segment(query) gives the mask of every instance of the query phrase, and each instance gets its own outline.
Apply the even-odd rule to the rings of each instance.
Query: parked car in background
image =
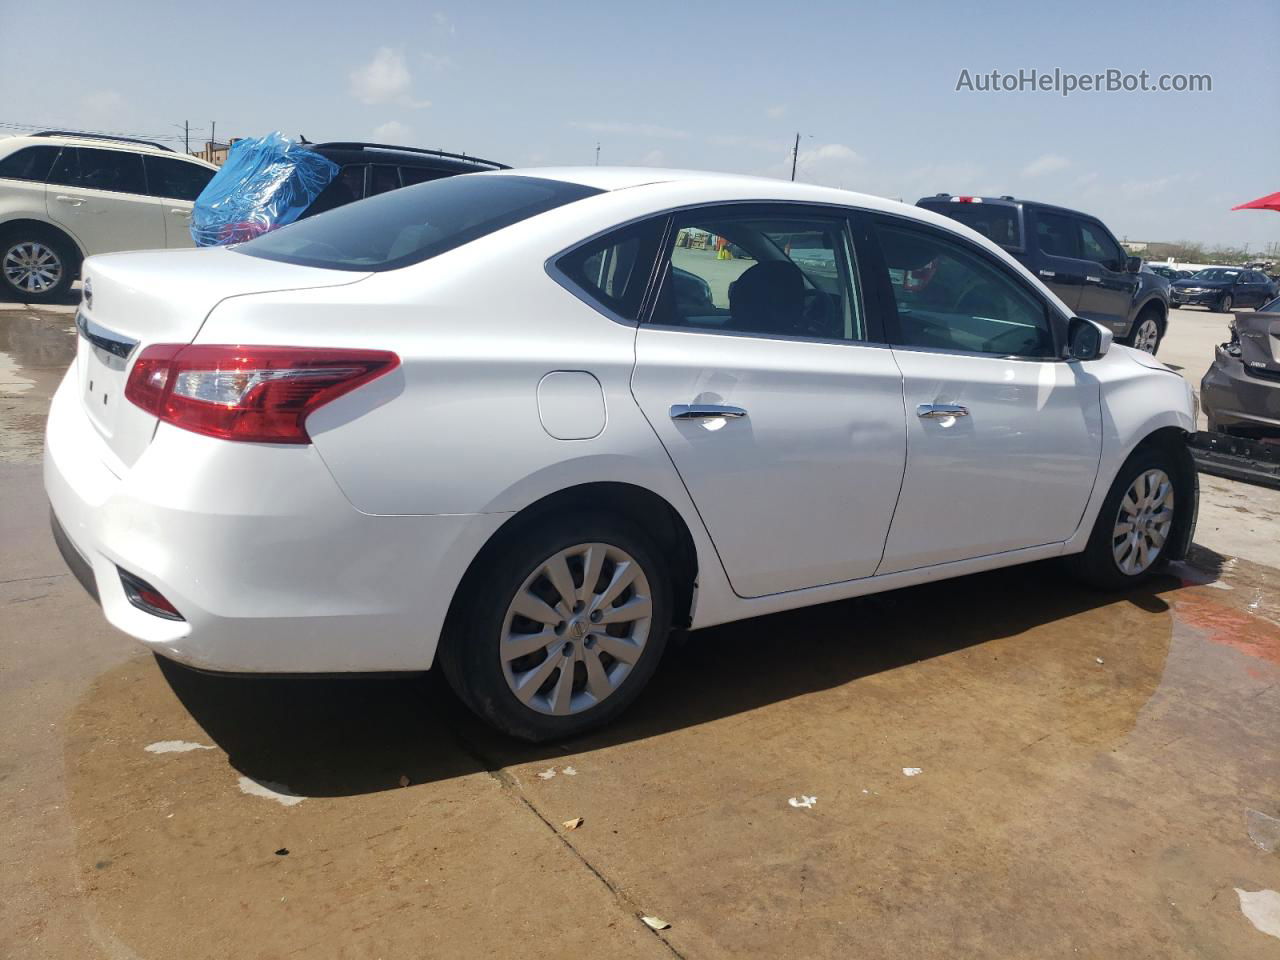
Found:
[[[464,702],[500,730],[532,740],[561,739],[607,722],[637,696],[658,666],[671,626],[698,627],[1041,559],[1064,556],[1077,574],[1104,588],[1130,588],[1185,551],[1193,533],[1198,486],[1184,437],[1196,427],[1190,385],[1146,353],[1111,345],[1111,332],[1069,310],[1005,250],[949,219],[889,200],[809,185],[726,175],[593,167],[455,176],[368,199],[227,248],[94,257],[85,268],[95,296],[80,307],[78,356],[51,402],[43,470],[60,549],[114,624],[159,654],[204,669],[256,673],[420,671],[437,662]],[[680,244],[696,234],[725,244]]]
[[[1180,271],[1163,264],[1154,264],[1148,263],[1143,266],[1154,273],[1171,281],[1179,279]]]
[[[1007,196],[995,197],[955,196],[943,193],[920,199],[917,205],[961,222],[999,244],[1045,283],[1073,313],[1104,325],[1121,342],[1154,355],[1167,328],[1169,285],[1164,278],[1142,270],[1142,259],[1128,256],[1105,225],[1093,216],[1073,210]]]
[[[340,171],[298,219],[305,218],[365,198],[403,187],[460,174],[508,169],[507,165],[466,155],[426,149],[380,144],[353,142],[308,143],[304,145],[339,165]]]
[[[1214,362],[1203,378],[1200,397],[1211,430],[1254,439],[1280,439],[1280,297],[1261,305],[1256,313],[1235,315],[1232,320],[1232,338],[1216,348]]]
[[[120,251],[194,246],[188,228],[194,199],[218,170],[213,165],[151,142],[101,135],[49,131],[0,140],[0,293],[30,303],[54,302],[65,297],[87,256]]]
[[[1260,307],[1277,296],[1277,284],[1260,271],[1241,268],[1214,267],[1201,270],[1189,279],[1176,281],[1171,288],[1171,301],[1178,306],[1203,306],[1219,312],[1229,312],[1238,307]]]

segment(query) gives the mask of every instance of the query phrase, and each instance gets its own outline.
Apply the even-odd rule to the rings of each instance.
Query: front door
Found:
[[[1077,311],[1078,315],[1102,324],[1119,336],[1128,333],[1129,315],[1140,281],[1136,274],[1128,273],[1125,269],[1126,256],[1118,244],[1101,224],[1082,218],[1076,218],[1080,231],[1082,255],[1088,266]]]
[[[650,318],[637,332],[633,393],[672,460],[710,534],[736,593],[752,597],[870,576],[879,563],[906,459],[901,377],[889,348],[871,342],[845,220],[840,215],[800,205],[769,206],[708,208],[676,215],[670,235],[662,286]]]
[[[1033,207],[1028,209],[1028,231],[1033,239],[1028,244],[1028,249],[1037,251],[1033,262],[1027,266],[1073,312],[1078,310],[1088,265],[1081,257],[1078,229],[1069,215]]]
[[[1055,322],[1045,299],[990,253],[929,228],[882,217],[875,226],[883,262],[879,286],[889,307],[890,341],[904,380],[908,455],[904,480],[879,573],[890,573],[1064,541],[1076,531],[1093,485],[1101,449],[1100,386],[1080,364],[1058,360]],[[926,277],[928,281],[907,286],[900,277]]]
[[[87,255],[130,250],[165,248],[167,231],[160,201],[147,195],[142,158],[139,154],[121,150],[64,146],[50,174],[46,194],[47,212],[52,220],[64,226],[79,240]]]

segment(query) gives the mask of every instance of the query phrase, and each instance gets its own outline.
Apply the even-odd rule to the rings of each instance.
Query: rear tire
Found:
[[[1148,579],[1166,563],[1180,519],[1177,510],[1182,506],[1177,489],[1178,465],[1169,453],[1157,446],[1148,446],[1136,450],[1121,467],[1099,512],[1085,550],[1066,559],[1069,570],[1079,579],[1097,588],[1111,591],[1129,589]]]
[[[1218,312],[1231,313],[1234,303],[1233,298],[1230,294],[1226,294],[1222,298],[1218,306]]]
[[[6,296],[24,303],[37,304],[65,302],[71,286],[79,271],[78,251],[68,239],[54,230],[37,226],[27,226],[0,232],[0,288]]]
[[[503,733],[533,742],[572,737],[607,723],[629,706],[648,682],[662,657],[671,624],[672,582],[661,552],[645,532],[625,519],[605,514],[556,514],[510,533],[480,555],[464,582],[450,616],[440,650],[440,665],[453,690],[472,711]],[[611,587],[624,579],[629,585],[610,597]]]

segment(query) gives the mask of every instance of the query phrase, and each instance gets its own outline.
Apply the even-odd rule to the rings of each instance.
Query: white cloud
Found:
[[[1021,170],[1021,176],[1031,178],[1042,176],[1062,170],[1070,166],[1071,161],[1060,155],[1049,153],[1041,156],[1032,161]]]
[[[642,166],[664,166],[666,162],[666,155],[661,149],[655,149],[647,152],[640,161]]]
[[[407,106],[422,107],[430,106],[430,101],[415,101],[411,95],[412,78],[402,53],[389,47],[382,47],[377,50],[370,62],[351,71],[349,75],[351,94],[366,104],[397,103]]]
[[[706,141],[714,146],[733,147],[742,147],[774,153],[789,149],[789,143],[784,140],[763,138],[740,135],[712,135],[706,137]]]
[[[1143,198],[1163,192],[1169,187],[1186,178],[1181,173],[1147,180],[1131,180],[1121,184],[1121,191],[1131,198]]]
[[[110,118],[117,114],[125,104],[124,98],[119,92],[112,90],[102,90],[85,95],[83,99],[84,108],[93,119],[104,118]]]
[[[781,119],[787,112],[788,107],[784,104],[768,106],[765,110],[765,115],[770,119]]]
[[[864,160],[854,149],[842,143],[829,143],[800,149],[796,163],[796,180],[806,182],[852,189],[863,175]],[[769,175],[786,179],[790,177],[792,162],[791,150],[787,150],[784,160],[769,169]]]
[[[392,120],[373,128],[372,137],[375,142],[403,145],[410,139],[412,133],[411,128],[397,120]]]
[[[438,11],[433,14],[433,18],[437,26],[447,31],[451,36],[456,35],[456,27],[445,13]]]
[[[596,133],[646,137],[656,139],[674,139],[679,140],[688,139],[690,135],[687,131],[657,125],[616,121],[569,121],[567,126]]]
[[[451,56],[447,55],[439,55],[428,52],[424,52],[421,56],[423,63],[430,69],[437,72],[442,72],[452,68],[455,64]]]

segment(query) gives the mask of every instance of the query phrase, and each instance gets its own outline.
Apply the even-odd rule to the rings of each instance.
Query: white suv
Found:
[[[108,252],[193,246],[188,225],[194,200],[218,169],[214,165],[176,153],[158,144],[121,138],[51,131],[0,140],[0,292],[29,303],[53,302],[64,299],[86,256]]]

